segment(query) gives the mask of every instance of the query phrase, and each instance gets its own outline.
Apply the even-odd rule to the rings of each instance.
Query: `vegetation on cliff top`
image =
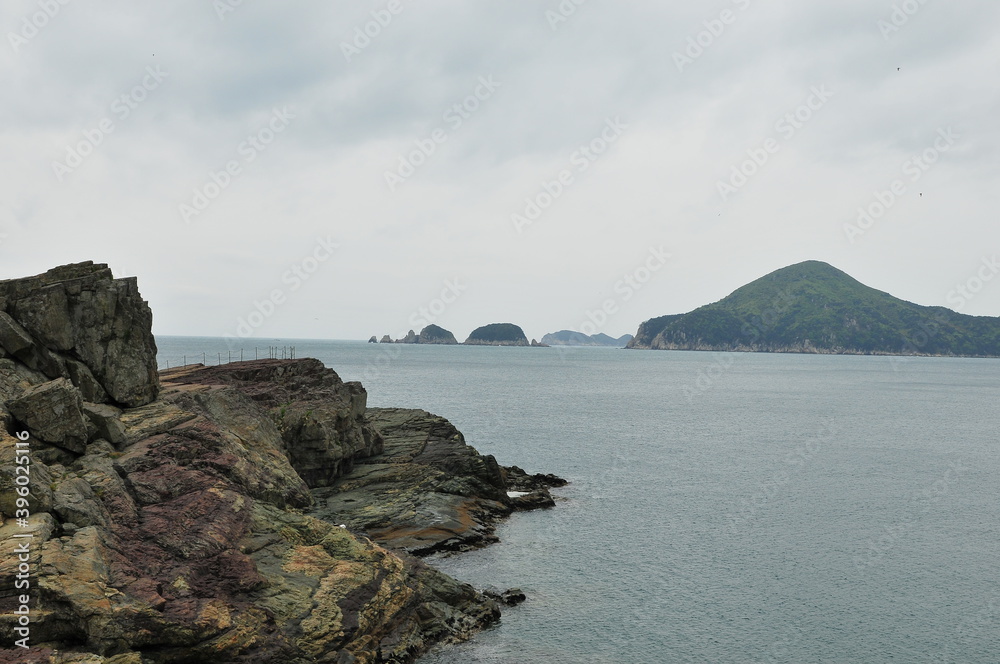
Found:
[[[477,328],[470,334],[465,343],[470,344],[528,345],[527,337],[519,326],[509,323],[495,323]]]
[[[456,344],[458,343],[453,333],[441,327],[434,324],[430,324],[422,329],[417,339],[417,343],[424,344]]]

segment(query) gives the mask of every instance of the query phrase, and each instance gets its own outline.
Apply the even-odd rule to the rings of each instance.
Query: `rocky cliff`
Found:
[[[497,603],[405,553],[476,546],[491,540],[494,520],[514,509],[551,504],[546,488],[558,479],[529,476],[474,452],[447,421],[420,411],[369,411],[363,386],[345,382],[316,360],[265,360],[214,367],[186,367],[156,375],[150,312],[132,280],[113,280],[106,267],[81,263],[28,279],[0,282],[7,335],[0,339],[0,513],[0,651],[0,662],[34,661],[68,663],[158,664],[172,662],[408,662],[435,643],[462,640],[499,618]],[[27,438],[30,495],[27,522],[18,522],[19,453],[18,436]],[[30,593],[30,652],[11,646],[20,637],[17,611],[24,592]],[[508,498],[511,488],[533,488],[534,500]],[[388,493],[363,497],[356,486],[365,482]],[[29,567],[27,591],[17,586],[22,562]],[[26,540],[32,544],[20,563],[17,552]],[[446,512],[455,516],[442,526],[433,521]],[[432,504],[415,514],[405,506]],[[356,491],[353,508],[345,494]]]
[[[640,324],[635,336],[627,342],[626,348],[631,349],[651,349],[653,341],[667,326],[683,317],[683,314],[675,314],[662,316],[647,320]]]
[[[0,282],[0,357],[9,357],[31,370],[49,379],[68,378],[88,402],[111,402],[126,406],[138,406],[151,402],[157,396],[156,349],[151,331],[152,313],[139,294],[135,278],[114,279],[107,265],[86,262],[57,268],[37,276]]]

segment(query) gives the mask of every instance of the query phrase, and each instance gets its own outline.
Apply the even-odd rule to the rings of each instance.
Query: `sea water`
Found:
[[[363,381],[371,405],[422,408],[449,418],[479,451],[532,472],[554,473],[570,480],[555,509],[518,514],[497,529],[502,542],[479,551],[432,559],[439,568],[478,587],[520,587],[529,598],[522,606],[505,609],[502,623],[466,644],[437,650],[420,660],[427,664],[743,662],[1000,662],[1000,360],[531,348],[395,345],[318,341],[261,340],[257,345],[296,346],[297,357],[315,356],[346,379]],[[160,337],[161,365],[199,352],[227,354],[222,339]]]

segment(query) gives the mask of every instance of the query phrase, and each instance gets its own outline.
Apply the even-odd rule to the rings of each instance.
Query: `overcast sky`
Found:
[[[0,8],[3,101],[0,105],[0,278],[19,277],[81,260],[109,263],[118,276],[137,276],[159,334],[219,336],[241,332],[257,337],[365,339],[435,321],[463,340],[474,327],[493,322],[517,322],[531,338],[563,328],[580,329],[602,305],[613,312],[591,328],[618,337],[652,316],[689,311],[775,269],[807,259],[825,260],[874,287],[920,304],[960,306],[965,314],[1000,316],[1000,281],[976,282],[983,261],[1000,253],[1000,122],[1000,4],[993,1],[842,0],[815,4],[785,0],[719,0],[704,3],[600,0],[366,2],[177,0],[168,3],[66,0],[5,0]],[[955,288],[970,281],[979,292],[956,300]]]

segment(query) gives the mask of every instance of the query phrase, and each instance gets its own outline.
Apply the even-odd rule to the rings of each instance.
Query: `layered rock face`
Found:
[[[127,442],[122,452],[99,438],[89,443],[85,453],[62,464],[33,465],[32,566],[35,581],[31,654],[70,650],[79,658],[52,661],[128,662],[406,662],[435,641],[464,639],[499,616],[495,603],[415,560],[402,558],[362,537],[300,512],[314,502],[308,488],[282,452],[284,441],[269,413],[232,386],[166,383],[158,401],[121,414]],[[0,533],[0,587],[12,588],[17,562],[13,533],[27,531],[8,519]],[[13,643],[13,597],[0,597],[0,634],[6,643]],[[4,468],[12,468],[10,436],[3,434]],[[0,650],[0,661],[21,661],[22,652]],[[14,479],[3,477],[5,496]]]
[[[293,467],[310,487],[326,486],[353,467],[354,460],[359,457],[369,457],[382,451],[382,437],[366,419],[367,393],[359,382],[344,383],[334,371],[326,369],[318,360],[308,358],[292,361],[270,360],[194,369],[181,369],[164,372],[164,380],[176,384],[222,384],[231,385],[268,411],[280,432],[286,452]]]
[[[380,544],[421,556],[443,551],[466,551],[497,541],[494,531],[496,522],[517,510],[553,506],[547,487],[565,484],[563,480],[550,476],[527,476],[520,468],[502,468],[493,456],[483,456],[465,442],[464,437],[448,420],[421,410],[403,409],[369,409],[370,417],[384,437],[384,451],[376,456],[359,460],[354,469],[327,488],[314,490],[317,503],[312,513],[322,518],[341,521],[356,530],[365,532]],[[507,493],[515,489],[522,495],[512,498]]]
[[[113,402],[126,406],[138,406],[151,402],[157,396],[156,346],[151,331],[152,313],[139,294],[135,278],[114,279],[107,265],[87,262],[56,268],[38,276],[0,282],[0,355],[8,356],[49,379],[67,378],[79,389],[84,399],[91,402]]]
[[[149,311],[131,280],[114,281],[104,267],[84,264],[57,269],[39,277],[0,283],[4,299],[5,358],[0,359],[0,642],[0,664],[29,661],[69,664],[164,664],[177,662],[406,663],[436,643],[462,640],[499,619],[498,603],[403,553],[406,528],[419,543],[443,509],[458,515],[438,539],[472,545],[489,541],[491,520],[519,506],[505,491],[525,483],[526,474],[476,454],[447,421],[419,411],[369,411],[361,384],[346,383],[316,360],[265,360],[214,367],[191,367],[148,376],[154,361]],[[438,505],[413,515],[379,506],[374,496],[370,508],[387,512],[386,531],[397,535],[373,541],[352,529],[337,526],[351,516],[317,503],[319,492],[338,492],[358,473],[391,463],[380,488],[406,496],[380,498],[399,505]],[[17,522],[17,438],[23,432],[30,434],[30,516],[27,524]],[[19,593],[31,594],[31,650],[15,649]],[[17,536],[31,535],[29,590],[15,590],[19,561]],[[481,512],[479,506],[496,504],[496,513]],[[72,361],[90,373],[69,372]]]

